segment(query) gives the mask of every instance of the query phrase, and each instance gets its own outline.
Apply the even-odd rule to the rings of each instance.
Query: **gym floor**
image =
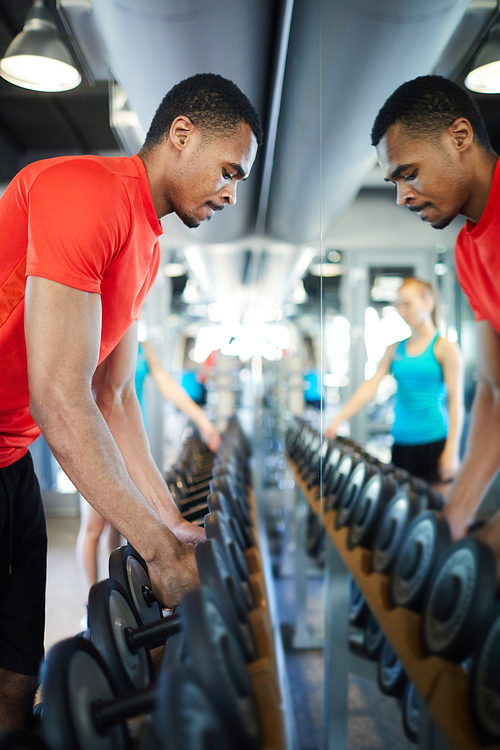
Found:
[[[46,633],[46,649],[63,638],[70,637],[81,631],[80,620],[85,615],[87,594],[82,578],[76,564],[75,547],[79,521],[78,517],[49,517],[47,521],[49,542]],[[349,688],[349,750],[409,750],[412,746],[403,735],[399,708],[395,701],[382,695],[374,683],[360,677],[351,676]],[[301,750],[321,750],[323,746],[322,737],[322,721],[323,715],[322,694],[323,663],[321,650],[299,651],[287,650],[286,657],[298,736]],[[286,629],[291,620],[290,605],[293,582],[289,579],[276,579],[276,588],[281,620]],[[319,578],[313,580],[308,603],[319,622],[322,618],[322,592]],[[107,553],[102,549],[100,556],[102,576],[107,576]]]

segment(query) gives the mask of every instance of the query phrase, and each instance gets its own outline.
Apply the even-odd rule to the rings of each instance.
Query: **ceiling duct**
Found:
[[[213,72],[233,80],[249,98],[264,121],[267,109],[268,91],[268,73],[272,40],[275,4],[266,0],[239,3],[232,0],[183,0],[182,4],[169,0],[142,0],[140,4],[133,0],[93,0],[94,13],[110,56],[110,65],[115,78],[125,91],[146,133],[159,103],[170,88],[181,80],[199,72]],[[237,207],[219,214],[214,221],[200,226],[194,234],[186,229],[184,236],[188,242],[210,242],[233,241],[253,231],[259,184],[253,175],[249,182],[239,187]]]
[[[371,126],[380,106],[399,84],[416,76],[430,72],[468,7],[468,0],[420,0],[417,4],[398,0],[353,0],[295,0],[266,225],[268,234],[281,240],[310,241],[319,238],[354,198],[364,178],[373,165],[374,153],[370,143]]]

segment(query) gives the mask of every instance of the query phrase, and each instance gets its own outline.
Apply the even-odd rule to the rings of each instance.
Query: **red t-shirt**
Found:
[[[478,223],[467,220],[457,238],[455,248],[455,260],[458,280],[468,299],[476,321],[487,319],[500,334],[500,159],[496,165],[492,183],[486,207]]]
[[[107,158],[92,156],[54,158],[33,163],[19,172],[9,185],[0,202],[0,360],[2,364],[0,383],[0,467],[8,466],[25,454],[29,445],[40,433],[30,416],[23,315],[25,279],[28,275],[46,278],[83,291],[101,294],[102,324],[99,363],[113,350],[135,319],[157,273],[160,255],[157,237],[163,232],[156,216],[144,165],[139,157]]]

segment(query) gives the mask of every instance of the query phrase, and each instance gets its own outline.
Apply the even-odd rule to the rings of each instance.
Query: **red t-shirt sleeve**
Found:
[[[130,205],[122,180],[97,162],[80,160],[69,160],[51,166],[38,175],[31,186],[28,198],[28,242],[26,275],[40,276],[86,292],[100,293],[102,280],[105,270],[125,243],[130,229]]]
[[[476,322],[487,318],[486,313],[482,307],[480,299],[474,287],[472,279],[470,277],[470,269],[468,269],[466,259],[466,251],[464,247],[465,240],[464,237],[464,230],[462,229],[457,238],[455,248],[455,261],[457,276],[460,285],[467,298]]]

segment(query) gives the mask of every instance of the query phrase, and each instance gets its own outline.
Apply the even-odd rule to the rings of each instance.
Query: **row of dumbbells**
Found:
[[[389,464],[383,464],[369,456],[357,445],[341,439],[327,441],[300,420],[295,420],[286,436],[289,455],[310,489],[317,485],[317,496],[322,497],[324,512],[335,510],[334,528],[348,527],[347,544],[350,550],[360,546],[369,549],[372,570],[390,576],[389,592],[391,607],[405,607],[420,613],[420,641],[423,654],[439,656],[470,668],[469,685],[469,706],[480,736],[487,742],[500,741],[500,608],[495,558],[491,549],[473,536],[474,527],[466,538],[452,544],[449,522],[442,512],[443,498],[424,482]]]
[[[220,508],[205,514],[206,540],[196,546],[196,558],[202,587],[186,593],[179,608],[168,614],[162,611],[154,595],[145,562],[129,544],[114,551],[109,559],[109,578],[91,587],[88,605],[88,631],[56,644],[49,652],[42,669],[42,708],[39,712],[39,737],[11,733],[0,740],[0,748],[46,747],[50,750],[116,750],[133,746],[145,750],[169,750],[213,748],[258,750],[265,745],[262,708],[252,677],[258,669],[262,679],[262,662],[273,665],[272,638],[266,612],[267,602],[251,518],[251,509],[245,489],[232,500],[244,509],[245,526],[222,493],[218,499]],[[232,480],[248,471],[248,449],[238,425],[232,422],[221,443],[229,463],[236,466],[226,474]],[[189,461],[198,465],[194,478],[208,465],[208,453],[194,440]],[[271,682],[277,693],[277,677],[274,671]]]
[[[401,663],[368,605],[354,578],[351,578],[349,596],[349,647],[354,653],[377,663],[377,683],[382,693],[397,700],[401,708],[402,724],[404,733],[411,742],[417,743],[419,738],[420,714],[420,700],[414,684],[410,681]]]

